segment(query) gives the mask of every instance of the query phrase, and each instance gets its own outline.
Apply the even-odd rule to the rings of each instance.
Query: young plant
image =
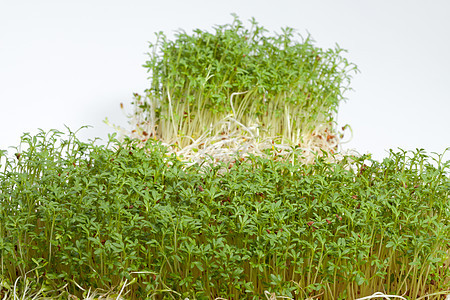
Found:
[[[183,148],[196,142],[201,137],[219,135],[227,139],[234,130],[257,139],[260,143],[266,139],[275,140],[282,144],[305,146],[314,135],[320,135],[328,142],[338,141],[334,120],[339,104],[344,98],[343,94],[349,87],[352,72],[358,69],[341,55],[345,51],[339,48],[324,50],[313,45],[313,40],[309,37],[298,42],[292,28],[285,28],[273,36],[266,36],[267,30],[252,19],[248,30],[235,14],[232,24],[216,26],[213,33],[197,29],[191,35],[181,30],[177,33],[174,40],[168,40],[162,32],[158,33],[156,42],[150,45],[149,59],[145,65],[150,74],[150,87],[143,96],[135,94],[135,111],[133,116],[134,136],[143,139],[156,138],[167,144]]]
[[[49,297],[87,296],[89,290],[118,291],[116,295],[127,299],[192,298],[264,298],[266,294],[296,298],[356,299],[379,293],[402,295],[407,299],[427,298],[437,299],[450,288],[450,246],[449,162],[433,166],[428,156],[421,149],[414,153],[394,152],[380,163],[367,156],[330,160],[325,155],[317,156],[313,164],[301,164],[302,151],[298,149],[292,153],[292,162],[271,157],[251,156],[245,159],[238,157],[230,163],[211,164],[207,167],[183,163],[153,139],[141,146],[139,140],[110,141],[112,148],[78,141],[73,133],[67,139],[59,139],[60,131],[33,137],[24,135],[22,151],[14,159],[9,158],[0,173],[0,231],[1,295],[10,295],[14,284],[28,294]]]

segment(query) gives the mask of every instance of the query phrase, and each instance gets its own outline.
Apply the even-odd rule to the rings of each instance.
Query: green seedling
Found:
[[[273,36],[268,36],[265,28],[252,19],[247,29],[237,16],[233,15],[235,20],[230,24],[215,27],[212,33],[198,29],[191,34],[181,31],[177,32],[174,40],[170,40],[161,32],[157,34],[156,42],[150,44],[149,60],[143,65],[149,72],[150,86],[143,95],[134,94],[134,112],[130,117],[133,130],[128,134],[141,140],[158,139],[178,152],[182,152],[184,158],[205,158],[208,154],[219,160],[236,151],[255,154],[272,147],[273,140],[279,145],[299,146],[305,149],[318,148],[336,151],[340,136],[334,124],[339,103],[345,100],[344,94],[349,88],[351,75],[358,71],[355,65],[349,62],[343,55],[345,51],[339,47],[325,50],[315,46],[312,38],[297,35],[292,28],[284,28]]]
[[[301,163],[301,150],[293,151],[293,161],[252,155],[242,160],[237,156],[234,162],[205,165],[183,163],[156,140],[148,140],[143,146],[141,141],[126,139],[122,144],[111,135],[108,147],[82,142],[72,132],[67,139],[58,131],[22,137],[20,157],[3,157],[6,161],[0,171],[0,296],[26,294],[46,298],[88,297],[91,291],[104,291],[125,299],[165,298],[214,299],[220,297],[228,299],[261,298],[272,295],[303,299],[319,296],[328,299],[359,299],[381,291],[388,295],[401,295],[406,299],[438,299],[450,288],[449,249],[450,241],[449,162],[435,166],[424,150],[391,152],[381,163],[366,156],[330,160],[324,155],[316,157],[313,164]]]

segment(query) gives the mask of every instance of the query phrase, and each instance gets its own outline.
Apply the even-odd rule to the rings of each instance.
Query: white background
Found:
[[[381,159],[387,155],[386,149],[400,147],[407,150],[423,148],[428,152],[442,153],[450,144],[450,1],[428,0],[373,0],[257,1],[168,0],[160,1],[66,0],[12,1],[0,0],[0,149],[17,146],[23,132],[36,133],[38,128],[64,130],[64,123],[74,130],[86,124],[94,127],[83,130],[80,136],[84,138],[101,137],[104,141],[113,130],[102,122],[107,117],[113,123],[127,127],[127,120],[119,109],[120,102],[130,105],[133,92],[142,93],[148,85],[148,75],[142,66],[147,58],[148,41],[155,41],[155,32],[163,31],[170,36],[180,27],[188,32],[196,28],[210,30],[215,25],[229,24],[232,20],[231,13],[237,13],[245,25],[252,16],[272,33],[288,26],[296,29],[305,37],[309,31],[319,47],[327,48],[334,47],[335,43],[348,50],[346,57],[362,71],[354,77],[351,85],[355,91],[346,93],[348,101],[341,105],[338,120],[341,125],[350,124],[355,132],[352,141],[344,146],[365,153],[372,152],[375,158]]]

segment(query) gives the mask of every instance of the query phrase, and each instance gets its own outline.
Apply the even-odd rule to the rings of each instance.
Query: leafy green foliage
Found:
[[[142,121],[137,130],[145,124],[151,128],[149,133],[169,143],[177,142],[183,147],[190,144],[193,138],[199,137],[213,125],[231,115],[240,122],[247,125],[256,124],[262,129],[261,138],[272,137],[281,137],[285,143],[298,144],[305,135],[309,134],[320,125],[330,127],[339,104],[344,99],[343,94],[349,87],[351,73],[357,71],[356,66],[348,62],[342,55],[343,49],[339,48],[324,50],[314,46],[311,37],[297,41],[293,28],[283,28],[280,33],[273,36],[265,36],[266,29],[252,19],[250,29],[245,28],[237,16],[234,16],[234,23],[215,27],[214,33],[198,29],[190,34],[180,30],[172,42],[162,32],[158,33],[156,43],[150,45],[150,58],[144,65],[150,73],[151,87],[146,92],[145,96],[136,95],[135,103],[139,106],[138,113],[145,115],[137,118]]]
[[[150,139],[142,148],[132,139],[119,144],[112,136],[109,147],[80,142],[72,132],[67,139],[59,139],[61,132],[55,131],[32,137],[26,134],[22,140],[27,149],[6,162],[0,174],[0,245],[1,281],[0,296],[20,278],[43,279],[42,295],[49,296],[66,283],[68,293],[81,294],[76,286],[105,288],[122,287],[127,298],[173,298],[261,298],[265,292],[302,299],[320,294],[327,299],[355,299],[382,290],[412,299],[449,288],[450,215],[448,163],[434,167],[421,149],[409,156],[406,152],[393,152],[382,162],[371,160],[369,156],[351,157],[332,163],[327,161],[326,153],[309,165],[252,156],[244,160],[237,158],[231,165],[186,166],[173,155],[168,157],[163,146]],[[301,156],[301,151],[294,151],[294,155]]]

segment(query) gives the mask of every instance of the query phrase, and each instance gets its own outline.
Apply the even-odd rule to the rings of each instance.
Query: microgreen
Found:
[[[301,299],[322,295],[325,299],[358,299],[381,291],[413,299],[426,295],[437,300],[450,286],[449,252],[450,248],[449,163],[440,162],[436,168],[423,150],[393,152],[380,163],[366,156],[329,161],[325,155],[315,157],[314,164],[303,164],[300,158],[302,151],[293,151],[293,162],[272,157],[250,156],[242,161],[238,156],[233,163],[212,164],[208,167],[181,162],[157,141],[148,140],[143,146],[139,140],[126,139],[122,144],[111,135],[109,147],[79,141],[72,132],[66,140],[59,131],[23,136],[20,157],[8,158],[0,173],[0,231],[1,297],[14,294],[14,288],[39,291],[40,297],[86,297],[92,288],[130,299],[155,298],[176,298],[203,299],[221,297],[230,299],[263,298],[269,294]]]
[[[135,111],[131,116],[133,130],[130,135],[141,139],[156,138],[178,150],[183,149],[186,155],[206,149],[207,144],[217,143],[213,152],[210,146],[207,153],[214,156],[218,149],[254,148],[254,140],[259,146],[268,140],[291,146],[298,145],[310,149],[310,139],[323,139],[320,144],[330,143],[329,149],[335,149],[339,136],[335,127],[335,116],[339,105],[344,99],[344,93],[348,90],[352,73],[358,69],[343,56],[344,50],[338,46],[334,49],[322,49],[315,46],[312,38],[297,35],[293,28],[282,28],[280,33],[269,36],[265,28],[252,19],[247,29],[237,16],[233,15],[235,20],[230,24],[216,26],[212,32],[198,29],[191,34],[181,30],[176,33],[174,40],[170,40],[161,32],[156,34],[156,41],[150,44],[149,59],[144,66],[149,72],[150,86],[143,95],[134,94]],[[222,158],[222,154],[216,154],[218,159]]]

